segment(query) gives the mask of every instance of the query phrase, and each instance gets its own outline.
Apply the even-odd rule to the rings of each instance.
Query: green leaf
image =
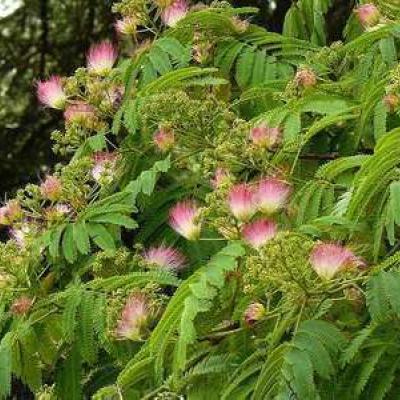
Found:
[[[138,227],[138,224],[131,218],[125,215],[116,213],[107,213],[109,214],[99,215],[89,219],[92,222],[111,224],[122,226],[123,226],[128,229],[134,229]]]
[[[63,253],[65,258],[69,263],[73,263],[77,258],[77,251],[74,240],[73,228],[73,224],[69,224],[66,228],[63,237],[62,241],[62,245]]]
[[[73,226],[73,234],[75,243],[78,250],[81,254],[85,255],[89,254],[90,250],[90,240],[88,231],[87,231],[85,223],[83,221],[79,222],[76,222]]]
[[[92,223],[87,223],[87,227],[90,236],[97,246],[104,250],[116,250],[115,242],[113,237],[110,233],[103,225],[99,224]]]

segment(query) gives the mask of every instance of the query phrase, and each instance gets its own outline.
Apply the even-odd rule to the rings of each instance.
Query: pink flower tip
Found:
[[[166,246],[165,245],[161,245],[157,247],[152,247],[144,253],[144,258],[147,263],[165,269],[176,272],[184,268],[186,261],[185,257],[177,250],[175,248]]]
[[[356,8],[355,12],[359,20],[359,21],[364,28],[372,27],[378,24],[381,16],[379,11],[377,7],[373,4],[369,3],[370,4],[365,4],[360,6]]]
[[[170,210],[169,217],[169,223],[172,228],[178,233],[184,237],[189,240],[195,240],[199,238],[201,230],[201,225],[198,220],[199,214],[199,209],[193,201],[183,201],[178,203]]]
[[[314,246],[310,256],[310,264],[319,276],[325,279],[331,279],[340,271],[349,267],[361,267],[366,265],[360,258],[355,256],[352,251],[338,244],[330,243],[319,243]]]
[[[110,73],[117,58],[118,54],[116,47],[112,43],[108,41],[104,41],[97,44],[92,45],[88,52],[87,57],[87,66],[89,71],[97,75],[106,75]]]
[[[117,20],[114,25],[115,27],[116,32],[120,35],[131,35],[136,33],[137,27],[137,21],[135,18],[131,17],[124,17],[124,18]]]
[[[303,68],[298,70],[295,76],[295,81],[297,86],[301,87],[306,88],[314,87],[317,83],[317,78],[315,72],[310,69],[307,68]]]
[[[221,186],[223,182],[227,180],[229,177],[229,172],[225,169],[220,167],[216,169],[214,176],[211,180],[210,182],[212,187],[215,189]]]
[[[143,331],[147,325],[148,320],[150,316],[150,312],[148,302],[145,296],[141,293],[131,294],[121,312],[121,316],[117,323],[116,336],[121,339],[138,340],[142,339]]]
[[[245,311],[244,316],[245,323],[249,326],[253,326],[256,322],[260,320],[265,316],[266,312],[265,307],[260,303],[253,303],[249,305]]]
[[[171,150],[175,143],[175,138],[174,133],[171,129],[161,128],[155,132],[153,136],[153,141],[156,147],[162,152],[166,152],[170,150]]]
[[[84,124],[89,121],[95,119],[95,112],[94,108],[90,105],[83,102],[79,102],[74,104],[68,105],[64,113],[64,117],[67,123],[71,123]]]
[[[268,215],[271,215],[284,208],[289,198],[291,191],[291,186],[287,182],[276,179],[277,178],[269,177],[271,178],[266,178],[260,181],[257,187],[255,194],[255,199],[257,206],[258,210]]]
[[[12,304],[10,308],[11,312],[15,315],[24,315],[28,313],[31,308],[33,304],[33,299],[30,298],[26,296],[22,296],[18,298],[12,303]]]
[[[4,225],[5,226],[13,224],[15,221],[21,219],[23,215],[23,211],[18,201],[16,200],[11,200],[2,207],[0,207],[0,225]]]
[[[232,187],[228,195],[228,204],[231,212],[235,218],[241,221],[247,221],[253,216],[256,211],[254,193],[251,187],[244,183],[236,185]]]
[[[175,27],[179,20],[185,17],[188,11],[188,5],[186,0],[175,0],[172,4],[168,6],[162,11],[161,15],[161,19],[164,24],[170,27]]]
[[[51,201],[55,201],[59,200],[62,194],[62,184],[60,180],[55,176],[47,176],[40,186],[40,191],[43,198]]]
[[[241,233],[244,240],[253,247],[257,249],[264,245],[277,234],[277,224],[273,221],[265,219],[262,219],[246,224],[242,227]]]
[[[43,105],[56,109],[63,109],[67,98],[63,88],[61,77],[57,76],[51,76],[48,80],[44,81],[39,81],[37,84],[37,96],[39,100]]]
[[[96,152],[93,156],[94,165],[91,172],[93,178],[97,183],[102,184],[107,184],[111,183],[115,174],[115,168],[118,158],[117,153],[101,152]]]
[[[250,132],[250,139],[255,146],[263,148],[271,149],[275,147],[281,143],[282,139],[282,130],[278,127],[269,127],[264,123],[262,123],[257,126],[253,127]]]

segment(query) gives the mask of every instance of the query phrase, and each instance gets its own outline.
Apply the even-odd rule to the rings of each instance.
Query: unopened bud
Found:
[[[260,320],[265,316],[266,312],[265,307],[260,303],[251,303],[247,308],[244,314],[244,319],[246,324],[250,326],[254,325],[256,322]]]

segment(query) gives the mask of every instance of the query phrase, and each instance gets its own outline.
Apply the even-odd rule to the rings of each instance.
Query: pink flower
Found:
[[[168,129],[161,128],[153,134],[153,141],[157,148],[162,152],[166,152],[170,150],[174,145],[175,141],[174,133],[172,130]]]
[[[111,71],[114,64],[118,56],[118,53],[116,48],[113,44],[108,41],[104,41],[97,44],[92,45],[87,55],[87,66],[90,72],[99,75],[107,75]]]
[[[116,32],[120,35],[131,35],[136,33],[137,27],[137,21],[135,18],[131,17],[124,17],[124,18],[117,20],[114,25],[115,27]]]
[[[92,171],[92,176],[95,181],[101,184],[109,184],[112,180],[115,173],[115,168],[118,157],[117,153],[101,152],[97,152],[93,155],[94,165]]]
[[[188,11],[188,5],[186,0],[175,0],[172,4],[164,9],[161,14],[161,19],[164,24],[170,27],[174,27],[178,21],[185,17]]]
[[[70,205],[60,203],[52,207],[50,207],[45,210],[45,216],[48,221],[57,221],[63,218],[72,212]]]
[[[269,177],[271,178],[266,178],[259,182],[255,195],[255,201],[257,206],[260,211],[268,215],[271,215],[282,209],[286,204],[288,200],[289,196],[291,192],[291,186],[287,183],[278,179]]]
[[[269,127],[264,123],[252,128],[250,132],[250,139],[255,146],[264,148],[271,149],[277,145],[279,145],[282,139],[282,130],[278,127]]]
[[[364,28],[366,28],[374,26],[378,24],[380,19],[380,13],[377,7],[373,4],[368,3],[370,4],[365,4],[358,7],[355,11],[356,14],[361,24]]]
[[[310,69],[306,68],[301,68],[303,69],[298,70],[295,76],[295,81],[297,86],[305,88],[309,88],[315,86],[317,83],[317,78],[314,72]]]
[[[23,213],[22,209],[18,201],[16,200],[11,200],[4,206],[0,208],[0,225],[10,225],[14,222],[22,217]]]
[[[244,225],[242,228],[242,235],[245,241],[253,247],[257,249],[261,247],[265,244],[276,235],[277,231],[277,226],[275,222],[270,220],[262,219]]]
[[[186,261],[184,256],[177,250],[172,247],[170,247],[163,245],[159,245],[161,246],[151,248],[144,253],[144,258],[147,263],[155,265],[159,267],[174,271],[181,270],[185,265]]]
[[[11,228],[9,232],[10,237],[14,240],[21,249],[25,247],[26,245],[27,236],[31,233],[32,233],[32,230],[28,223],[24,223],[21,227],[17,228]]]
[[[260,303],[253,303],[249,305],[245,311],[244,316],[245,323],[250,326],[254,325],[256,322],[260,320],[265,316],[266,312],[265,307]]]
[[[334,277],[336,273],[348,267],[357,266],[362,266],[365,264],[348,249],[340,245],[331,243],[320,243],[315,245],[310,256],[310,262],[313,268],[319,276],[326,279],[330,279]]]
[[[235,217],[237,219],[241,221],[247,221],[253,216],[256,211],[254,200],[254,194],[252,189],[246,184],[242,183],[243,184],[238,184],[232,187],[229,193],[228,198],[228,203],[230,210]]]
[[[18,298],[12,303],[12,304],[10,308],[11,312],[15,315],[23,315],[28,313],[33,304],[33,299],[30,298],[26,296],[22,296]]]
[[[142,338],[143,330],[146,327],[150,314],[148,303],[144,295],[140,293],[130,295],[122,311],[121,316],[117,323],[116,336],[122,339],[139,340]]]
[[[57,76],[53,76],[46,81],[39,81],[37,84],[37,95],[39,100],[42,104],[52,108],[58,109],[62,109],[64,108],[67,97],[63,89],[61,77]]]
[[[46,199],[52,201],[58,201],[62,194],[62,184],[58,177],[52,176],[47,176],[45,180],[40,186],[40,191],[42,196]]]
[[[398,108],[400,101],[399,97],[395,94],[391,93],[384,96],[383,101],[384,104],[390,113],[392,113]]]
[[[211,179],[211,186],[215,189],[219,187],[229,176],[229,174],[225,169],[221,168],[217,168],[214,175],[213,179]]]
[[[199,211],[195,203],[191,201],[183,201],[178,203],[170,210],[169,217],[169,223],[172,228],[178,233],[184,237],[189,240],[196,240],[200,235],[201,228],[201,224],[197,221],[198,217]]]
[[[90,105],[83,102],[79,102],[74,104],[68,105],[64,113],[65,120],[69,123],[74,123],[83,124],[88,121],[95,119],[95,112],[94,108]]]

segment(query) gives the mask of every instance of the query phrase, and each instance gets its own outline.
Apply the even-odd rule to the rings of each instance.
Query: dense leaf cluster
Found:
[[[124,0],[114,6],[129,33],[121,36],[122,55],[113,69],[94,71],[90,63],[72,76],[58,81],[65,96],[65,129],[53,133],[54,149],[70,159],[39,185],[28,185],[0,210],[0,223],[10,230],[10,238],[0,244],[0,397],[6,398],[12,392],[12,377],[20,378],[39,399],[299,399],[397,399],[399,385],[400,291],[399,254],[400,196],[400,71],[399,67],[400,9],[394,1],[363,5],[347,22],[343,42],[327,43],[326,14],[331,11],[331,1],[304,0],[296,2],[286,16],[283,36],[248,22],[256,8],[233,8],[224,2],[190,8],[172,25],[165,15],[176,2]]]

